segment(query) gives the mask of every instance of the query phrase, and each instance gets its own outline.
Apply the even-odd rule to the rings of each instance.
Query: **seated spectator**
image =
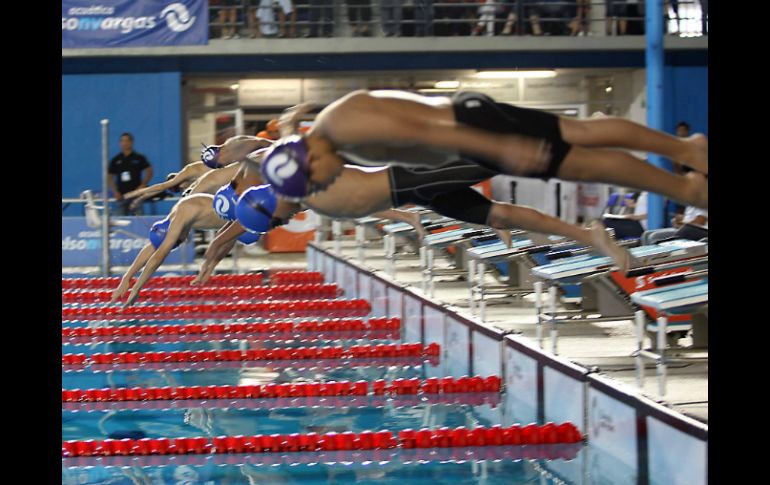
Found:
[[[639,221],[645,231],[647,228],[648,206],[647,200],[648,198],[648,192],[641,192],[635,200],[631,199],[626,201],[626,205],[633,210],[634,213],[623,216],[624,218]]]
[[[672,226],[675,228],[679,228],[686,224],[694,224],[708,228],[708,211],[691,206],[689,206],[685,209],[684,214],[676,214],[672,219]]]
[[[354,37],[361,36],[367,37],[371,35],[369,24],[371,20],[371,9],[370,0],[347,0],[348,10],[348,18],[350,22],[352,30],[352,34]]]

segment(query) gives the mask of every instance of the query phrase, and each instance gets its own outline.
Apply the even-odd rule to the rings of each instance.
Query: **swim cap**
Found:
[[[217,191],[213,200],[213,208],[217,215],[224,220],[231,221],[235,220],[235,208],[238,198],[238,196],[235,190],[230,183],[224,185]]]
[[[276,142],[262,161],[262,174],[265,181],[271,184],[275,191],[289,199],[297,200],[308,195],[308,189],[309,169],[307,157],[307,147],[304,139],[298,135],[292,135]]]
[[[276,207],[277,200],[274,192],[268,184],[256,187],[252,187],[243,192],[236,205],[235,212],[237,218],[239,222],[247,231],[255,233],[264,233],[270,229],[270,222]]]
[[[168,217],[160,221],[155,222],[150,228],[149,237],[151,243],[156,250],[163,242],[165,238],[170,224]],[[182,243],[183,239],[179,239],[176,243],[173,248],[174,249]]]
[[[203,145],[204,147],[201,153],[201,159],[205,165],[213,169],[221,168],[221,165],[219,163],[219,155],[222,145]]]

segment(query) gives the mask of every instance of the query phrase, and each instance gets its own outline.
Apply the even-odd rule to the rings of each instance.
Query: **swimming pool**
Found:
[[[466,483],[471,484],[664,483],[639,466],[636,436],[633,449],[625,449],[627,440],[612,442],[627,424],[612,411],[615,404],[580,381],[575,389],[573,378],[557,366],[545,366],[528,353],[526,346],[501,346],[501,341],[484,341],[485,335],[458,319],[368,275],[367,289],[357,273],[355,289],[350,287],[348,269],[334,270],[326,282],[339,282],[347,299],[359,297],[372,303],[370,315],[339,320],[399,319],[400,329],[344,329],[302,332],[296,322],[325,321],[324,315],[288,319],[296,325],[288,330],[259,333],[236,332],[137,334],[138,329],[217,325],[234,319],[144,319],[63,321],[63,329],[132,328],[123,334],[113,331],[76,336],[73,329],[63,333],[62,354],[82,354],[90,361],[96,355],[135,355],[135,361],[117,364],[63,365],[62,390],[84,390],[80,399],[62,400],[62,440],[107,440],[137,443],[143,439],[206,437],[209,443],[222,436],[273,436],[287,443],[291,436],[339,436],[352,431],[358,441],[367,431],[389,430],[397,441],[404,430],[510,427],[515,424],[573,421],[581,432],[588,430],[585,421],[595,421],[588,443],[490,446],[439,446],[360,449],[344,448],[313,451],[286,448],[242,453],[161,454],[63,457],[63,483],[169,483]],[[377,393],[374,382],[399,383],[475,375],[496,376],[505,384],[503,392]],[[382,351],[356,357],[299,359],[283,358],[239,360],[250,351],[334,347],[346,352],[369,345]],[[144,389],[211,389],[211,397],[196,395],[182,399],[140,398],[115,401],[95,390]],[[386,345],[403,343],[440,344],[440,356],[386,354]],[[365,382],[366,394],[312,395],[309,385]],[[271,388],[271,397],[236,397],[233,386]],[[226,357],[240,351],[233,360],[191,359],[190,354],[207,352]],[[264,324],[270,318],[239,318],[238,323]],[[228,387],[230,394],[216,399],[214,386]],[[184,356],[188,359],[172,363],[172,356]],[[321,269],[312,258],[309,267]]]

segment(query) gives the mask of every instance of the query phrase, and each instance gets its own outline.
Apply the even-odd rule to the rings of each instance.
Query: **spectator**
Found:
[[[481,5],[478,8],[478,22],[473,30],[472,35],[476,36],[484,34],[487,36],[493,36],[495,32],[495,25],[496,15],[499,7],[498,6],[497,0],[480,0]]]
[[[380,0],[381,10],[382,27],[385,37],[401,36],[401,32],[400,32],[403,15],[403,2],[400,0]]]
[[[684,214],[676,214],[672,220],[672,226],[677,229],[681,227],[685,224],[696,224],[708,228],[708,211],[706,210],[697,208],[693,206],[689,206],[685,209]]]
[[[414,35],[420,37],[433,35],[432,25],[433,23],[433,0],[412,0],[413,4],[414,20]]]
[[[505,22],[502,29],[502,35],[513,35],[515,25],[518,18],[518,0],[503,0],[503,4],[500,11],[501,19]]]
[[[152,167],[144,155],[133,151],[133,136],[129,133],[123,133],[120,137],[120,144],[121,152],[111,159],[108,169],[108,173],[115,176],[108,178],[109,185],[119,203],[118,215],[141,215],[143,211],[141,205],[134,210],[129,207],[131,202],[123,198],[123,194],[147,186],[153,175]],[[141,172],[146,172],[143,178]]]
[[[607,0],[607,35],[612,35],[615,23],[617,27],[617,31],[616,35],[639,34],[644,34],[643,24],[644,20],[644,5],[637,0]]]
[[[352,34],[354,37],[361,36],[367,37],[371,35],[370,32],[369,24],[371,20],[371,9],[370,0],[347,0],[348,10],[348,18],[351,24],[352,30]]]
[[[569,6],[568,9],[572,14],[572,19],[569,23],[570,35],[575,36],[581,36],[588,35],[589,29],[589,24],[588,20],[590,9],[590,0],[577,0],[575,6]]]
[[[701,9],[702,35],[708,35],[708,0],[700,0]]]
[[[529,0],[530,7],[527,10],[527,15],[530,21],[531,30],[533,35],[537,36],[546,35],[565,35],[567,32],[568,19],[573,19],[576,15],[570,11],[575,9],[570,5],[564,5],[565,0]],[[541,19],[547,19],[541,25]]]
[[[270,119],[266,125],[265,130],[260,131],[256,136],[262,138],[267,138],[273,140],[277,140],[280,138],[280,134],[278,126],[278,119]]]
[[[333,11],[332,0],[310,0],[310,17],[311,25],[307,37],[318,37],[319,35],[325,37],[333,37]]]
[[[635,200],[627,200],[626,204],[628,207],[633,209],[633,214],[626,215],[625,218],[639,221],[645,231],[647,228],[648,204],[648,192],[641,192]]]
[[[257,16],[259,21],[261,34],[267,36],[277,36],[282,38],[287,36],[286,29],[286,15],[291,15],[291,21],[289,37],[296,37],[296,13],[291,0],[260,0]],[[275,14],[275,4],[278,4],[278,11],[279,21],[276,27]]]
[[[224,39],[240,38],[236,31],[237,11],[241,3],[237,0],[211,0],[211,4],[218,6],[217,18],[217,22],[221,27],[221,38]]]

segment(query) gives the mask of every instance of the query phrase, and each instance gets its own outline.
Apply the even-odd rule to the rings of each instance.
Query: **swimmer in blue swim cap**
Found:
[[[117,287],[113,292],[110,303],[114,303],[123,297],[130,288],[129,296],[123,306],[124,308],[133,304],[138,297],[141,289],[173,250],[186,240],[191,230],[218,230],[227,222],[219,216],[214,209],[214,197],[210,194],[202,194],[198,193],[185,197],[177,203],[166,218],[153,224],[148,235],[149,241],[139,253]],[[141,274],[131,288],[131,280],[141,269]],[[258,238],[248,236],[244,238],[248,243],[255,242]]]

